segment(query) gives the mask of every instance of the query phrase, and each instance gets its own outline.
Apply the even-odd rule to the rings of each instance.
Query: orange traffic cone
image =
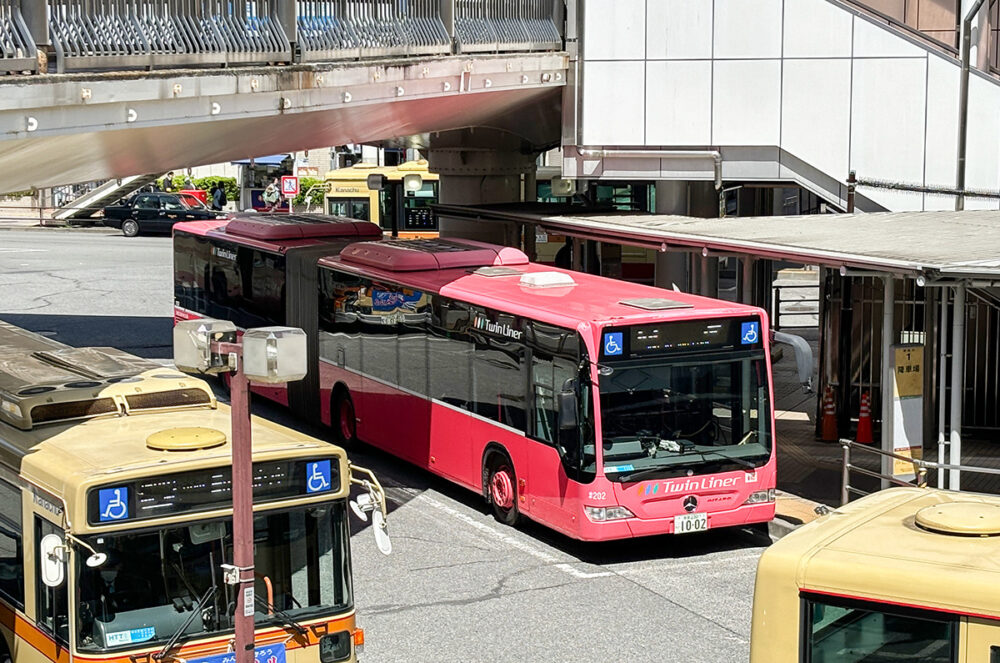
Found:
[[[856,442],[860,443],[869,444],[873,442],[870,400],[868,392],[864,392],[861,397],[857,430]]]
[[[828,442],[838,442],[838,428],[836,418],[836,407],[832,388],[828,385],[824,392],[823,403],[822,408],[823,412],[822,417],[822,440]]]

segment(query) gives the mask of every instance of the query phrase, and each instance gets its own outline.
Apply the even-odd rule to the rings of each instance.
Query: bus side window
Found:
[[[0,480],[0,595],[14,603],[17,607],[24,608],[24,579],[21,511],[22,507],[21,490]]]
[[[362,292],[368,293],[371,283],[358,277],[329,270],[323,268],[320,273],[321,292],[319,305],[320,335],[320,357],[337,365],[360,372],[363,370],[359,316],[367,311],[367,307],[362,307],[359,302]]]
[[[523,341],[499,338],[493,333],[477,331],[473,333],[475,340],[475,351],[473,358],[474,411],[478,414],[521,431],[525,431],[525,381],[523,372],[525,365],[525,351]],[[487,321],[498,324],[499,334],[522,334],[522,322],[514,317],[477,308],[473,313],[474,321]],[[473,329],[480,327],[474,322]]]
[[[435,297],[432,320],[428,337],[428,368],[431,397],[464,409],[469,409],[472,399],[471,366],[474,347],[471,339],[466,333],[471,322],[471,312],[468,306],[442,297]]]
[[[59,642],[68,643],[68,607],[67,590],[69,574],[67,571],[67,578],[60,586],[53,588],[48,587],[41,581],[41,556],[36,553],[36,624],[56,638]],[[49,534],[56,534],[65,539],[65,534],[62,529],[40,517],[35,516],[35,552],[40,551],[42,538]]]
[[[990,651],[990,663],[1000,663],[1000,646],[991,646]]]

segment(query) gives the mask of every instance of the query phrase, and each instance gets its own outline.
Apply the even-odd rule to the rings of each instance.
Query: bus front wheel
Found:
[[[495,519],[506,525],[513,526],[520,520],[517,505],[516,475],[509,457],[502,454],[495,454],[491,459],[488,466],[486,491]]]
[[[331,414],[332,423],[338,445],[348,449],[355,446],[357,441],[356,430],[356,415],[352,400],[348,392],[344,389],[338,391],[335,396]]]

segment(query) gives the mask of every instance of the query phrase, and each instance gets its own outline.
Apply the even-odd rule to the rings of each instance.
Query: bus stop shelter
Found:
[[[584,208],[534,203],[471,206],[439,205],[440,216],[507,224],[520,231],[526,252],[531,253],[536,230],[573,238],[573,268],[586,269],[587,241],[654,249],[657,253],[657,286],[670,287],[670,280],[660,276],[672,255],[687,263],[687,288],[711,296],[717,295],[717,258],[725,256],[739,259],[737,299],[770,310],[774,260],[820,267],[820,320],[818,414],[828,387],[833,395],[839,435],[847,436],[866,392],[871,396],[872,417],[880,431],[882,450],[891,452],[910,431],[902,430],[919,418],[923,448],[937,448],[939,462],[961,465],[963,432],[993,439],[1000,430],[1000,414],[996,396],[1000,383],[1000,213],[993,211],[954,211],[764,217],[699,218],[653,214],[590,212]],[[961,490],[962,473],[954,469],[938,477],[938,484]],[[919,348],[919,360],[901,365],[899,352]],[[917,381],[918,401],[909,399],[900,385]],[[892,458],[882,456],[882,475],[893,475]]]

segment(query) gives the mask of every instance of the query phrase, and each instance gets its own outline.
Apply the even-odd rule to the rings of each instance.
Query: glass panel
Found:
[[[107,562],[98,568],[85,567],[86,554],[76,554],[80,604],[78,640],[81,652],[134,647],[139,643],[163,643],[182,627],[202,596],[209,596],[202,609],[185,629],[185,637],[196,637],[232,628],[232,607],[236,602],[233,586],[223,584],[220,564],[232,561],[232,521],[205,521],[186,526],[164,528],[157,530],[88,537],[85,542],[109,556]],[[255,617],[257,624],[309,619],[348,610],[352,604],[349,543],[345,504],[340,503],[255,515],[254,540],[257,611]]]
[[[162,196],[163,209],[170,211],[184,211],[189,208],[182,203],[180,199],[176,196]]]
[[[52,635],[59,641],[68,643],[68,612],[67,583],[63,582],[60,586],[53,588],[48,587],[41,581],[41,556],[37,557],[35,568],[36,576],[36,621],[39,626]],[[42,538],[49,534],[56,534],[65,540],[65,535],[62,529],[51,523],[36,516],[35,521],[35,549],[39,551]]]
[[[605,472],[628,478],[635,471],[676,469],[700,465],[733,464],[752,467],[766,463],[770,453],[770,425],[766,366],[762,354],[751,356],[703,355],[672,361],[624,362],[613,367],[611,374],[600,376],[600,386]]]
[[[330,215],[342,216],[358,220],[370,221],[369,199],[336,199],[332,198],[327,200]]]
[[[137,198],[135,205],[136,209],[153,210],[159,210],[159,199],[155,196],[144,195]]]
[[[506,340],[481,331],[472,331],[475,342],[475,352],[473,357],[474,397],[473,411],[485,417],[512,427],[521,431],[525,431],[525,381],[522,369],[524,365],[524,344],[519,340]],[[512,316],[476,308],[473,312],[476,318],[500,325],[505,329],[523,333],[521,321]]]
[[[323,269],[320,273],[321,292],[319,309],[320,327],[320,355],[323,359],[356,371],[362,372],[362,361],[359,312],[359,296],[362,291],[370,286],[370,282],[355,276]]]
[[[24,603],[24,579],[21,512],[22,506],[21,490],[0,480],[0,593],[10,599],[17,605],[23,607]]]
[[[808,654],[810,663],[895,663],[899,661],[920,661],[924,663],[955,663],[957,627],[955,621],[937,618],[931,614],[924,616],[915,610],[906,614],[842,605],[834,605],[818,602],[808,602],[809,610]]]
[[[176,233],[174,239],[175,300],[179,306],[200,313],[206,312],[208,304],[207,300],[206,284],[209,280],[209,270],[210,248],[207,239],[184,233]]]
[[[431,397],[453,405],[468,409],[472,398],[471,366],[474,347],[471,339],[466,332],[471,322],[471,312],[467,305],[436,296],[428,343],[428,360]]]

